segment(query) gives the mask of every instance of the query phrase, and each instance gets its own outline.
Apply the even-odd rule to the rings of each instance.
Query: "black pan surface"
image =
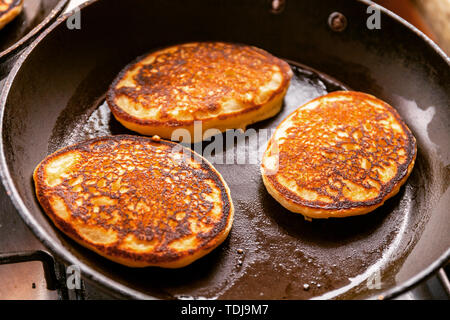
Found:
[[[449,259],[450,142],[450,73],[449,60],[442,52],[415,30],[386,11],[382,10],[382,27],[379,31],[366,29],[367,1],[287,1],[283,11],[274,14],[269,1],[193,1],[130,1],[98,0],[83,8],[81,30],[67,30],[63,17],[34,42],[20,59],[6,82],[1,99],[2,113],[1,125],[2,141],[0,156],[2,180],[20,214],[45,245],[66,263],[79,265],[85,278],[118,295],[136,298],[206,298],[275,299],[391,297],[428,275]],[[287,212],[266,192],[259,174],[259,154],[254,164],[214,164],[229,184],[236,209],[235,221],[229,237],[218,249],[188,267],[178,270],[164,270],[155,268],[131,269],[115,264],[81,247],[56,230],[41,209],[35,197],[31,177],[34,168],[45,156],[61,147],[92,137],[130,132],[114,120],[104,102],[104,96],[109,85],[121,68],[137,56],[156,48],[182,42],[202,40],[221,40],[255,45],[289,61],[295,73],[281,113],[251,127],[259,139],[237,140],[224,143],[224,152],[218,158],[257,154],[262,151],[272,129],[294,109],[310,99],[338,89],[352,89],[373,94],[393,105],[411,128],[418,141],[418,157],[413,173],[398,195],[371,214],[352,218],[305,221],[302,216]],[[333,32],[327,24],[329,15],[336,11],[343,13],[349,22],[343,32]],[[209,143],[191,146],[201,151]],[[264,138],[262,129],[268,129],[269,135]]]

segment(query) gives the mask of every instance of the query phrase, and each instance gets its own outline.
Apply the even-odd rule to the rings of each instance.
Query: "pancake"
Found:
[[[277,128],[270,140],[263,156],[261,168],[263,181],[268,192],[283,206],[293,212],[303,214],[308,220],[315,218],[344,217],[365,214],[374,210],[397,193],[412,171],[416,156],[416,140],[407,126],[393,107],[370,95],[358,92],[343,91],[331,93],[313,100],[300,107],[286,118]]]
[[[287,63],[258,48],[244,45],[218,42],[204,42],[177,45],[155,52],[140,58],[125,68],[114,81],[107,94],[107,103],[116,119],[126,127],[143,135],[158,135],[166,139],[181,140],[171,134],[177,129],[187,129],[190,135],[190,141],[185,137],[183,142],[197,142],[228,129],[245,129],[247,125],[272,117],[280,111],[292,74],[290,67]],[[201,134],[194,135],[195,120],[201,122]]]
[[[97,138],[64,148],[45,158],[35,169],[34,178],[37,197],[44,211],[61,231],[82,245],[111,260],[130,267],[157,266],[167,268],[177,268],[185,266],[207,254],[223,242],[231,229],[234,211],[229,189],[222,177],[210,163],[192,151],[172,142],[165,141],[156,137],[152,138],[122,135]]]
[[[21,13],[23,5],[23,0],[0,0],[0,29],[1,29],[10,22],[17,16]]]

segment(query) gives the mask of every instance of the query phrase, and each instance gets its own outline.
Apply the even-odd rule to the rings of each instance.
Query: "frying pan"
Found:
[[[10,70],[6,66],[12,66],[12,61],[14,56],[28,45],[39,33],[41,31],[55,21],[58,16],[63,10],[67,4],[68,0],[29,0],[24,2],[22,12],[12,21],[3,28],[0,32],[0,65],[2,68],[0,75]]]
[[[31,229],[58,259],[69,265],[79,265],[83,278],[119,297],[138,298],[221,298],[226,299],[391,298],[422,280],[444,265],[449,260],[450,150],[450,60],[438,47],[412,26],[388,11],[380,9],[381,29],[367,29],[369,1],[339,1],[333,0],[309,1],[225,0],[221,1],[141,0],[97,0],[81,7],[81,30],[68,30],[65,21],[70,15],[63,16],[34,41],[20,58],[7,79],[1,97],[1,134],[0,157],[2,181],[19,213]],[[56,230],[41,209],[35,197],[32,179],[33,168],[48,154],[63,146],[96,136],[131,133],[114,120],[104,103],[104,97],[110,83],[121,69],[136,57],[156,48],[183,42],[217,40],[255,45],[289,61],[296,73],[280,114],[251,127],[257,132],[275,127],[286,115],[301,104],[317,96],[339,89],[351,89],[370,93],[392,104],[408,124],[418,141],[417,161],[412,174],[397,196],[372,213],[352,218],[306,221],[299,215],[287,212],[266,192],[260,177],[258,163],[215,165],[229,184],[236,209],[234,225],[228,239],[209,255],[183,269],[165,270],[156,268],[132,269],[113,263],[78,245]],[[225,142],[223,155],[258,152],[250,138]],[[209,142],[191,147],[205,147]]]

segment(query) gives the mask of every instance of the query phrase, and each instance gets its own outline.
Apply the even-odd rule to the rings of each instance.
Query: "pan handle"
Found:
[[[437,276],[438,278],[442,284],[442,285],[448,296],[449,298],[450,296],[450,282],[447,275],[445,270],[443,269],[445,268],[440,268],[437,274]]]
[[[55,260],[48,252],[40,250],[35,251],[26,251],[0,254],[0,265],[5,264],[11,264],[25,262],[37,261],[41,261],[43,265],[45,279],[48,290],[56,290],[58,286],[58,282],[55,270]]]

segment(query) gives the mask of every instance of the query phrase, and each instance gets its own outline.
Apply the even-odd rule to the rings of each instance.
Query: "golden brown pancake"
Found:
[[[263,181],[269,193],[282,205],[290,211],[303,214],[307,218],[318,218],[341,217],[365,214],[380,206],[388,199],[397,193],[412,171],[416,156],[416,140],[395,109],[386,103],[370,95],[359,92],[343,91],[331,93],[313,100],[300,107],[285,119],[277,128],[269,142],[263,158],[261,166]]]
[[[122,135],[97,138],[64,148],[47,157],[35,168],[34,177],[37,197],[43,209],[58,228],[75,241],[109,259],[131,267],[156,266],[170,268],[177,268],[185,266],[205,255],[222,243],[231,229],[234,211],[229,189],[222,177],[211,164],[191,150],[174,143],[155,138]]]
[[[0,0],[0,29],[1,29],[7,24],[11,21],[17,16],[19,15],[22,10],[23,4],[23,0]]]
[[[114,81],[107,94],[107,102],[116,119],[129,129],[147,135],[157,135],[169,139],[177,139],[171,135],[177,129],[187,129],[195,142],[228,129],[243,129],[250,124],[273,116],[280,111],[283,99],[293,73],[288,64],[263,50],[250,46],[218,42],[203,42],[177,45],[157,51],[139,59],[125,68]],[[202,134],[209,129],[217,129],[194,137],[194,121],[202,121]]]

